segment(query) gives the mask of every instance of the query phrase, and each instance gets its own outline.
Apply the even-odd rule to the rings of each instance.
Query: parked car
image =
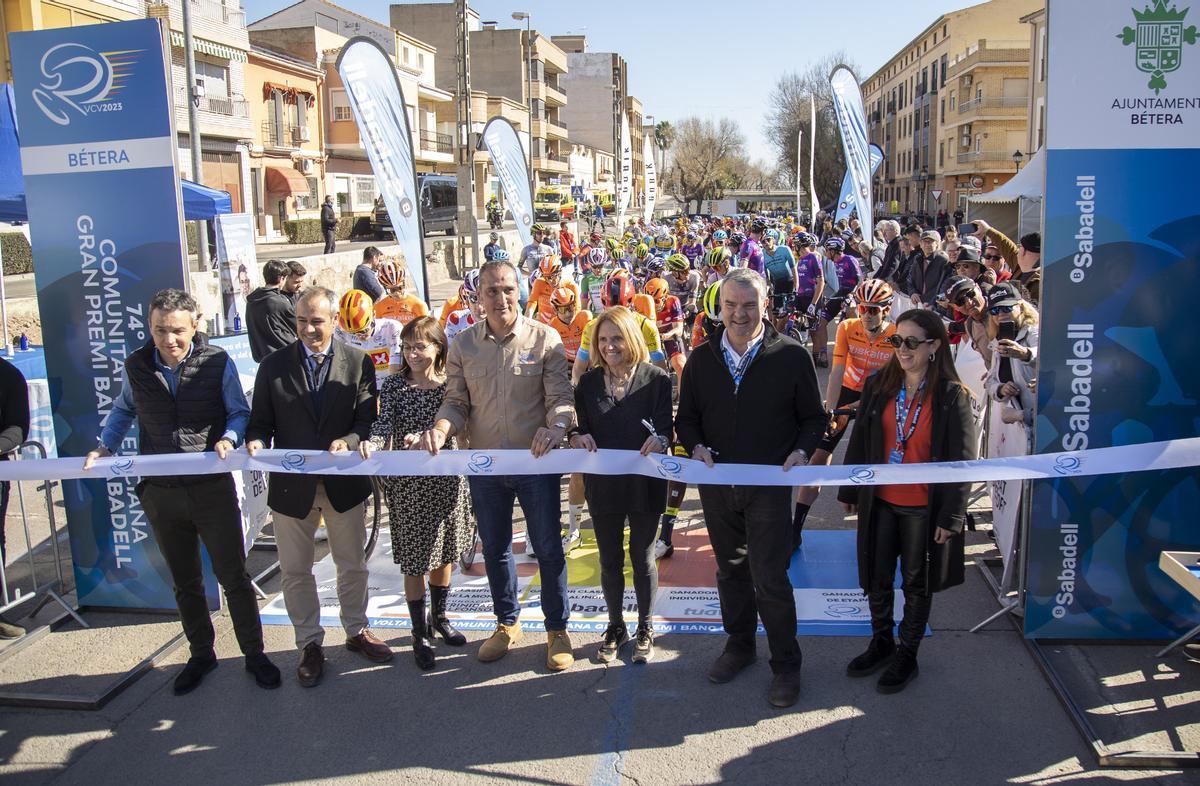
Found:
[[[422,234],[427,235],[440,230],[444,231],[449,235],[457,235],[457,180],[456,176],[434,175],[421,175],[417,181],[420,194],[420,209],[419,213],[422,225]],[[387,208],[382,199],[378,199],[372,215],[371,229],[377,240],[392,238],[395,234]]]

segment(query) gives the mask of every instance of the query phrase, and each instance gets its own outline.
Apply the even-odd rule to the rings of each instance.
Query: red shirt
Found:
[[[931,458],[933,404],[931,396],[926,392],[915,430],[907,442],[902,464],[927,463]],[[878,498],[897,506],[927,507],[929,500],[927,484],[897,484],[880,486],[877,494]],[[896,444],[896,395],[884,402],[882,423],[883,435],[883,461],[887,461]],[[907,434],[917,410],[917,401],[909,402],[907,417],[902,433]]]

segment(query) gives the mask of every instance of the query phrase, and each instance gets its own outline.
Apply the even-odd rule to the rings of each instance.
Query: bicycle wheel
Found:
[[[383,504],[380,482],[377,478],[371,477],[372,494],[369,500],[368,519],[370,523],[370,530],[364,550],[365,560],[370,559],[377,544],[378,534]]]
[[[473,528],[473,534],[470,545],[460,556],[459,561],[460,567],[464,570],[469,569],[473,564],[475,560],[478,548],[481,544],[481,540],[478,533],[478,526],[476,522]]]

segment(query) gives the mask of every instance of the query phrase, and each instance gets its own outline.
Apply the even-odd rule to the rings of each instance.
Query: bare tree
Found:
[[[846,64],[858,74],[858,70],[844,50],[830,54],[812,63],[802,71],[785,73],[777,82],[768,100],[769,110],[764,119],[764,131],[767,138],[776,148],[782,176],[788,185],[794,186],[797,169],[797,132],[803,128],[804,135],[803,150],[799,151],[803,184],[807,187],[809,139],[814,132],[810,125],[810,96],[815,98],[816,112],[814,181],[816,193],[824,206],[837,199],[846,168],[845,160],[832,103],[829,75],[838,64]]]
[[[664,174],[664,188],[681,203],[719,198],[725,189],[734,188],[739,184],[740,174],[745,171],[744,138],[733,120],[726,118],[715,121],[690,117],[679,121],[675,128],[671,165]]]

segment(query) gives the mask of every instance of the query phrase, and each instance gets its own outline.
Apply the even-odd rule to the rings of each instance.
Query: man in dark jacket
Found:
[[[327,195],[321,209],[321,226],[325,244],[323,253],[327,254],[334,253],[336,246],[336,231],[338,220],[336,212],[334,208],[332,196]]]
[[[945,281],[953,274],[948,257],[941,249],[940,235],[934,230],[926,230],[920,234],[920,252],[915,258],[910,269],[911,295],[913,306],[923,304],[927,306],[935,306],[938,297],[944,290]]]
[[[682,375],[676,430],[679,441],[693,458],[704,462],[778,464],[786,470],[805,463],[825,429],[827,420],[811,354],[794,340],[780,335],[765,320],[767,295],[765,280],[752,270],[741,268],[729,272],[720,290],[722,325],[689,359]],[[711,682],[726,683],[755,659],[757,619],[766,629],[774,675],[768,700],[777,707],[793,706],[800,692],[801,651],[796,636],[796,610],[792,586],[787,574],[792,548],[791,487],[700,485],[700,496],[717,565],[717,580],[724,628],[729,637],[723,653],[708,671]]]
[[[209,344],[205,335],[197,332],[198,310],[194,299],[183,290],[167,289],[155,294],[148,307],[151,342],[130,355],[125,363],[125,383],[108,416],[97,448],[86,455],[84,469],[91,469],[96,459],[115,454],[136,417],[140,451],[141,455],[214,451],[222,460],[241,442],[249,412],[235,364],[221,348]],[[210,555],[214,572],[224,591],[236,638],[245,656],[245,668],[262,688],[277,688],[281,683],[279,670],[265,656],[256,594],[246,570],[241,516],[231,473],[146,478],[138,484],[137,492],[159,548],[170,571],[181,620],[192,654],[174,683],[177,696],[193,691],[218,664],[214,649],[215,636],[206,599],[200,556],[201,541]]]
[[[0,357],[0,460],[7,460],[8,454],[27,440],[30,424],[30,419],[27,382],[20,370],[6,360]],[[4,480],[0,485],[0,561],[6,562],[6,545],[4,530],[10,492],[10,483]],[[0,639],[17,638],[25,634],[24,628],[0,620]]]
[[[263,272],[265,285],[251,292],[247,298],[246,320],[252,356],[255,362],[260,363],[273,351],[289,345],[296,340],[295,315],[293,299],[282,290],[290,275],[289,263],[279,260],[270,260],[264,265]]]
[[[364,249],[362,261],[356,268],[352,277],[352,288],[365,292],[374,302],[378,302],[387,294],[378,279],[378,269],[384,258],[382,251],[376,247],[370,246]]]

